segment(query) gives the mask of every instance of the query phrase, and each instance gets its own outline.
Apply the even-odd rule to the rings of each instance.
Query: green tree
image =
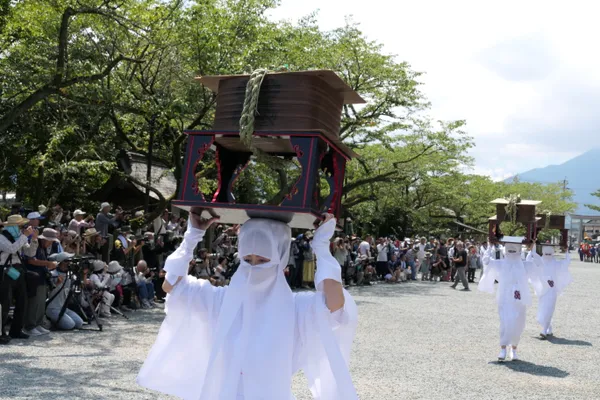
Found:
[[[600,205],[588,204],[585,206],[595,211],[600,211]],[[594,192],[593,191],[592,195],[600,199],[600,190],[598,190]]]

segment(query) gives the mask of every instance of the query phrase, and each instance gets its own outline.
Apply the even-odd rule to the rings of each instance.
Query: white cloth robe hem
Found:
[[[199,399],[200,393],[208,359],[211,336],[219,314],[226,288],[215,288],[206,281],[187,276],[187,268],[197,242],[202,239],[203,231],[191,228],[186,233],[183,243],[167,262],[165,267],[171,283],[175,283],[178,276],[184,276],[168,296],[165,310],[167,315],[160,329],[157,340],[138,376],[137,381],[141,386],[185,399]],[[348,362],[357,322],[356,306],[351,296],[344,290],[345,303],[342,313],[331,314],[326,307],[323,292],[294,294],[296,318],[296,340],[292,357],[293,371],[303,369],[309,381],[310,390],[316,400],[343,400],[357,398],[351,380],[348,388]],[[331,339],[338,342],[332,357]],[[267,393],[262,393],[260,398],[270,400]],[[346,378],[340,377],[339,371],[345,372]],[[294,399],[289,388],[290,399]],[[330,357],[334,366],[330,367]],[[328,329],[322,331],[324,324]],[[203,342],[200,337],[208,339]]]

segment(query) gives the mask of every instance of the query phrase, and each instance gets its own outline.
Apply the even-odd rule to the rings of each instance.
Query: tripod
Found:
[[[72,303],[82,317],[88,325],[91,325],[93,320],[97,327],[97,329],[82,329],[85,330],[95,330],[102,331],[103,327],[98,318],[98,314],[91,304],[93,304],[87,292],[82,288],[80,276],[72,272],[68,272],[65,279],[70,280],[69,292],[59,314],[57,321],[52,323],[55,330],[58,326],[58,323],[64,315],[69,304]],[[88,305],[88,310],[92,315],[90,318],[81,302],[80,296],[73,296],[75,295],[82,295]],[[52,299],[47,299],[46,306],[50,303]]]
[[[103,295],[103,291],[99,291],[100,295],[99,298],[100,300],[96,306],[94,312],[95,310],[96,315],[97,315],[99,308],[103,305],[108,305],[105,301],[105,299]],[[130,319],[128,317],[119,310],[111,305],[109,305],[110,310],[126,319]]]

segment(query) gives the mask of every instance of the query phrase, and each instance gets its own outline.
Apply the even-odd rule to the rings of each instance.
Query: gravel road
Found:
[[[553,325],[556,337],[551,343],[537,339],[538,327],[535,321],[536,300],[528,313],[528,323],[520,347],[521,362],[497,364],[498,321],[494,296],[476,291],[464,292],[451,290],[447,283],[416,283],[355,288],[351,291],[359,307],[359,325],[351,364],[352,376],[362,400],[413,399],[444,400],[461,399],[529,399],[600,399],[600,306],[600,264],[572,262],[574,282],[559,300]],[[148,350],[153,342],[163,316],[163,310],[134,312],[128,321],[113,316],[103,332],[60,332],[27,341],[15,341],[9,346],[0,347],[0,399],[156,399],[164,397],[138,387],[134,380]],[[311,399],[301,374],[294,379],[294,392],[300,400]]]

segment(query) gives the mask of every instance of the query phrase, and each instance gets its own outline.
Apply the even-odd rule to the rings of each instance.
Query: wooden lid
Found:
[[[522,200],[515,205],[520,206],[535,206],[542,203],[541,201],[529,200]],[[503,198],[499,198],[489,202],[493,204],[507,205],[510,204],[508,200]]]
[[[268,74],[271,75],[280,74],[297,75],[316,76],[323,80],[328,85],[343,96],[344,104],[356,104],[367,103],[364,99],[341,79],[336,73],[330,70],[316,70],[312,71],[286,72],[273,72]],[[194,78],[200,81],[204,86],[218,94],[220,81],[224,79],[245,77],[249,77],[251,75],[214,75],[210,76],[205,76]]]

